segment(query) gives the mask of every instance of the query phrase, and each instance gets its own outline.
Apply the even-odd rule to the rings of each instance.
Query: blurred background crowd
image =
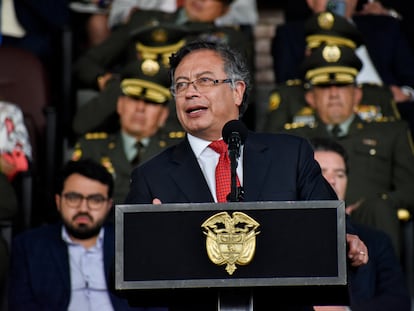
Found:
[[[122,203],[128,189],[129,175],[133,167],[182,138],[184,133],[175,117],[174,103],[169,90],[168,57],[185,43],[197,38],[225,42],[242,53],[246,58],[254,80],[252,96],[243,119],[250,130],[275,132],[284,131],[310,137],[314,134],[300,132],[303,127],[316,128],[322,114],[316,103],[310,106],[305,93],[328,87],[314,80],[315,76],[310,70],[328,66],[319,59],[304,67],[303,62],[310,53],[326,45],[338,45],[343,56],[349,48],[361,61],[361,66],[352,58],[335,60],[337,67],[346,67],[345,73],[353,72],[352,82],[363,90],[360,101],[353,110],[361,124],[403,122],[406,127],[393,136],[396,126],[374,128],[375,133],[343,142],[351,158],[349,197],[360,207],[358,188],[368,197],[372,193],[383,196],[372,203],[388,211],[381,214],[361,208],[352,215],[357,220],[387,232],[390,236],[412,292],[414,273],[414,236],[411,216],[414,211],[414,200],[411,196],[414,182],[412,133],[414,129],[414,15],[408,0],[346,0],[346,11],[331,0],[333,18],[322,14],[328,10],[328,1],[308,0],[272,1],[256,0],[184,0],[180,1],[130,0],[1,0],[0,24],[0,223],[3,227],[4,247],[0,249],[0,281],[7,271],[8,250],[13,236],[25,230],[55,221],[58,217],[53,196],[56,174],[67,161],[91,157],[108,169],[115,179],[114,204]],[[330,77],[335,87],[344,82],[338,77]],[[143,110],[140,118],[131,117],[134,109]],[[357,161],[370,154],[370,162]],[[367,166],[372,165],[376,175],[372,175]],[[330,26],[323,26],[323,17]],[[371,182],[375,186],[363,188]],[[357,172],[366,171],[366,176]]]

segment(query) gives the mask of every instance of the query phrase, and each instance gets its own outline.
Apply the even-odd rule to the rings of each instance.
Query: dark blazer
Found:
[[[387,311],[392,310],[407,311],[411,310],[411,301],[405,278],[398,260],[393,249],[390,238],[382,231],[372,229],[366,226],[354,224],[360,238],[368,246],[369,260],[367,264],[349,272],[351,299],[351,307],[352,311]]]
[[[414,86],[414,53],[411,48],[408,41],[403,32],[398,21],[392,17],[376,15],[353,16],[356,27],[362,34],[367,50],[378,73],[385,84],[403,85]],[[304,59],[304,52],[306,47],[304,21],[294,21],[278,26],[272,44],[272,54],[275,77],[278,83],[284,82],[290,79],[302,78],[303,73],[300,72],[300,65]]]
[[[9,290],[9,308],[14,311],[41,310],[60,311],[58,310],[66,311],[70,301],[71,290],[70,289],[70,281],[69,260],[67,247],[61,236],[61,224],[54,224],[33,229],[16,236],[12,244]],[[105,227],[104,242],[104,266],[107,279],[108,289],[115,287],[110,282],[113,265],[115,246],[115,235],[113,226],[108,225]],[[126,311],[130,311],[134,310],[139,311],[165,311],[166,309],[159,308],[149,309],[129,307],[127,301],[122,299],[110,292],[110,298],[115,310]]]
[[[319,166],[313,157],[313,152],[311,146],[305,139],[284,134],[249,133],[244,145],[243,174],[244,201],[251,201],[318,200],[337,199],[336,194],[323,177]],[[177,145],[167,149],[157,156],[132,171],[132,179],[129,193],[126,199],[126,203],[152,203],[152,198],[158,198],[164,203],[213,202],[213,198],[194,154],[187,139]]]

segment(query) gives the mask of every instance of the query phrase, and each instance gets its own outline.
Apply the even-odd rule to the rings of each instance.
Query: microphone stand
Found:
[[[237,290],[229,288],[231,289],[222,289],[218,294],[218,300],[217,311],[253,311],[253,297],[251,291],[248,289]],[[227,202],[238,202],[243,200],[243,189],[237,187],[237,169],[238,163],[237,161],[240,156],[241,141],[238,133],[233,132],[229,139],[228,145],[231,173],[231,190],[227,197]]]
[[[237,186],[237,169],[238,163],[237,161],[240,155],[240,151],[241,143],[240,137],[238,133],[234,133],[229,137],[229,141],[228,143],[229,147],[228,149],[230,161],[231,177],[231,190],[227,198],[227,202],[238,202],[242,200],[242,196],[243,192],[241,186],[239,189]]]

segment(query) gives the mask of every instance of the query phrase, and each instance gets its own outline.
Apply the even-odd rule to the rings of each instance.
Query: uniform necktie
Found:
[[[337,138],[341,136],[342,131],[339,125],[337,124],[335,124],[331,130],[331,133],[333,137]]]
[[[136,150],[136,154],[131,161],[131,164],[134,166],[138,165],[140,162],[145,148],[143,144],[139,141],[137,142],[136,142],[134,146],[135,146]]]
[[[227,196],[231,190],[231,170],[230,159],[228,153],[228,146],[223,140],[219,140],[212,143],[208,146],[220,155],[218,163],[216,167],[215,173],[216,183],[216,194],[218,202],[227,202]],[[240,183],[237,176],[237,186],[240,186]]]

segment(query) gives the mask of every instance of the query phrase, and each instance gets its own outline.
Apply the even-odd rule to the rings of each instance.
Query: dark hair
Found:
[[[245,81],[246,89],[243,95],[243,99],[239,109],[239,116],[241,117],[247,109],[248,103],[248,97],[251,87],[251,76],[245,59],[240,52],[232,49],[227,45],[223,43],[198,40],[189,43],[180,48],[179,50],[170,57],[170,78],[172,83],[174,83],[174,75],[177,67],[185,56],[197,50],[211,50],[216,52],[222,59],[224,63],[224,67],[223,69],[227,76],[235,82],[238,81]],[[231,87],[233,88],[236,86],[232,82]]]
[[[114,183],[112,175],[108,172],[106,168],[92,159],[81,159],[77,161],[69,161],[64,165],[57,178],[55,186],[55,194],[59,194],[63,191],[64,183],[69,176],[76,173],[86,177],[97,181],[103,184],[108,186],[108,197],[112,198],[113,193]]]
[[[345,169],[347,175],[349,173],[348,156],[348,155],[345,149],[341,144],[334,140],[330,138],[320,137],[315,137],[309,139],[314,151],[327,151],[334,152],[340,155],[343,159],[345,163]]]

